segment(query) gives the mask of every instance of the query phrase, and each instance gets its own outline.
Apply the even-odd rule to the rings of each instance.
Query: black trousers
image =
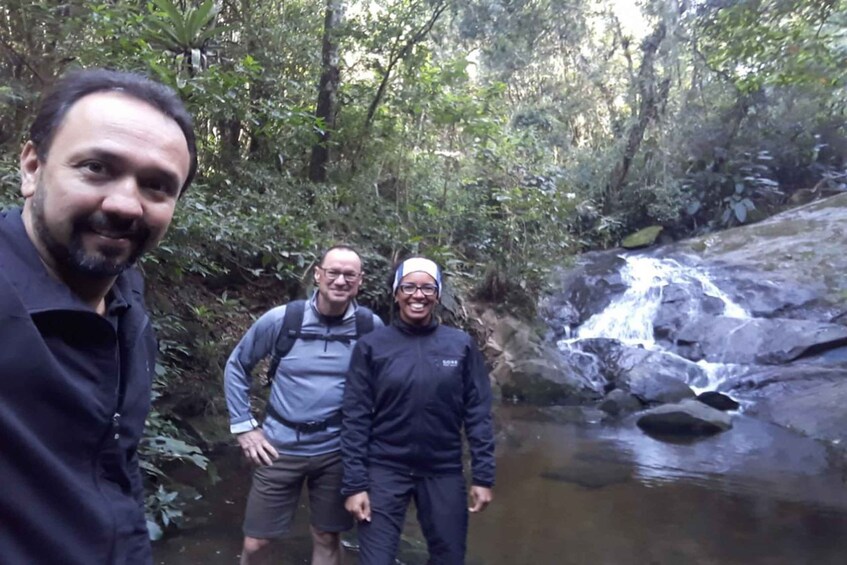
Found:
[[[406,513],[410,500],[414,499],[417,509],[417,516],[426,540],[432,565],[464,565],[468,525],[467,494],[464,477],[460,474],[436,476],[413,476],[374,465],[369,470],[370,476],[369,496],[371,508],[371,522],[359,522],[358,529],[360,547],[359,564],[364,565],[394,565]]]

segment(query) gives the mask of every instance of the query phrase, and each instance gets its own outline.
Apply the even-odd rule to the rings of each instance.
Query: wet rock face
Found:
[[[695,396],[688,384],[703,385],[707,378],[702,368],[687,360],[666,352],[625,345],[617,340],[596,338],[581,340],[563,350],[561,354],[564,363],[576,373],[598,393],[607,389],[620,390],[646,404],[674,402]]]
[[[788,273],[760,271],[755,266],[728,264],[721,260],[707,261],[704,265],[717,285],[723,289],[737,301],[745,306],[752,316],[762,318],[793,318],[829,322],[832,314],[824,313],[838,310],[824,296],[826,292],[825,286],[819,282],[812,284],[802,283]]]
[[[746,373],[726,381],[721,387],[722,390],[747,401],[747,413],[818,439],[841,444],[847,436],[847,364],[826,365],[806,363],[792,365],[764,367],[751,367]]]
[[[618,387],[628,390],[647,403],[662,402],[672,402],[695,396],[686,383],[704,384],[705,374],[699,366],[679,357],[660,350],[648,350],[623,346],[616,358],[612,359],[610,369],[615,375],[615,382]]]
[[[722,301],[705,293],[702,285],[695,281],[686,284],[672,283],[662,289],[662,300],[653,320],[655,337],[660,340],[673,340],[676,333],[690,322],[692,318],[702,314],[711,315],[721,315],[724,311],[724,305]]]
[[[763,398],[752,406],[749,413],[788,428],[793,429],[811,437],[843,446],[847,429],[847,385],[847,374],[841,374],[839,380],[818,379],[810,380],[796,390],[788,392],[791,387],[786,387],[779,391],[770,392],[765,389]]]
[[[741,319],[722,316],[699,316],[675,332],[671,332],[670,338],[676,351],[687,358],[692,345],[697,345],[697,354],[711,362],[748,364],[781,364],[847,344],[847,327],[833,324],[791,319],[765,319],[759,318]]]
[[[577,350],[593,359],[597,372],[607,380],[609,387],[622,390],[635,396],[645,403],[673,402],[695,396],[688,384],[703,386],[707,379],[703,369],[694,363],[667,352],[628,346],[616,340],[597,338],[578,341],[570,351],[563,353],[565,360],[574,355],[572,351]]]
[[[576,267],[559,271],[553,286],[562,291],[542,301],[541,310],[543,316],[557,336],[564,335],[569,329],[582,323],[595,313],[601,311],[609,305],[615,296],[626,290],[626,285],[623,281],[620,272],[626,261],[613,252],[584,254]]]
[[[827,321],[816,316],[823,305],[837,312],[847,310],[847,252],[847,194],[842,194],[781,213],[756,224],[732,229],[668,246],[661,251],[664,256],[688,255],[697,257],[713,276],[714,282],[758,317],[777,316]]]

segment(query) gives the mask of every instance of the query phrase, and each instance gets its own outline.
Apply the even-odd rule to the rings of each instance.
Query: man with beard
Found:
[[[73,72],[58,80],[44,98],[20,157],[22,208],[0,212],[0,478],[0,560],[5,564],[150,564],[152,560],[144,513],[142,485],[137,450],[148,410],[157,346],[144,304],[142,279],[132,264],[159,243],[169,226],[177,201],[196,173],[196,147],[191,117],[174,91],[139,75],[97,69]]]

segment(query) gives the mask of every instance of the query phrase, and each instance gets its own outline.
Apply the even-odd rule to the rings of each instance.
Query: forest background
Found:
[[[145,72],[179,90],[196,118],[201,174],[182,202],[166,242],[143,263],[160,337],[161,363],[157,366],[156,401],[143,447],[150,488],[148,509],[152,535],[181,520],[179,486],[168,478],[175,460],[207,467],[200,437],[185,425],[187,415],[222,412],[220,382],[224,360],[254,315],[303,292],[320,249],[341,240],[361,248],[369,277],[360,298],[384,314],[391,304],[384,290],[394,260],[409,253],[424,253],[445,265],[455,292],[530,313],[552,267],[583,251],[615,246],[629,233],[655,224],[673,239],[751,222],[830,189],[843,189],[847,141],[845,122],[847,63],[847,2],[836,0],[208,0],[5,0],[0,7],[0,206],[18,205],[18,154],[42,90],[67,68],[101,66]]]

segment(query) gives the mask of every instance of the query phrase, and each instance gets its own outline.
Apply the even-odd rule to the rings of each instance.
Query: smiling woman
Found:
[[[441,275],[440,270],[435,263],[427,259],[417,257],[408,259],[401,264],[396,271],[393,286],[396,302],[401,320],[413,326],[427,324],[431,321],[432,313],[439,300],[440,295]]]
[[[398,305],[400,318],[409,325],[426,325],[431,320],[432,312],[438,301],[438,288],[433,277],[423,272],[414,272],[404,277],[395,294],[395,299]]]
[[[347,496],[346,507],[358,521],[361,564],[394,564],[407,507],[414,498],[432,562],[449,565],[464,563],[469,512],[481,512],[493,499],[494,466],[490,384],[483,358],[472,338],[462,331],[440,325],[432,314],[441,294],[441,269],[430,259],[417,257],[406,260],[397,268],[392,286],[400,317],[393,325],[364,336],[354,348],[344,394],[342,442],[344,481],[342,492]],[[466,504],[467,490],[462,463],[462,431],[470,444],[472,460],[472,480],[469,509]]]

